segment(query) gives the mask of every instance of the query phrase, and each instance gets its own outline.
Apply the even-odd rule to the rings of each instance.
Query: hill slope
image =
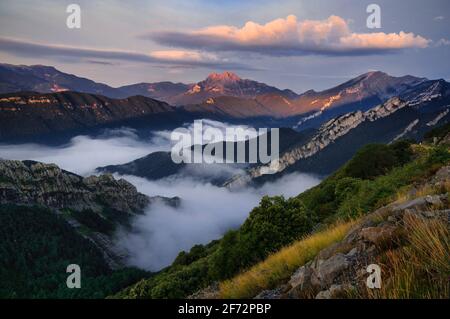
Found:
[[[288,199],[280,197],[264,197],[259,205],[253,209],[244,224],[237,230],[226,233],[223,238],[205,246],[199,245],[192,248],[190,252],[181,253],[170,267],[163,270],[151,279],[144,280],[126,289],[115,296],[121,298],[183,298],[218,281],[231,278],[241,271],[263,260],[273,252],[326,225],[331,225],[342,219],[354,218],[375,210],[391,202],[399,190],[408,190],[417,182],[426,183],[442,166],[450,164],[450,154],[447,146],[410,146],[403,142],[390,146],[382,146],[371,147],[361,150],[361,154],[317,186],[295,197]],[[381,155],[390,153],[390,160],[379,164],[377,152]]]
[[[411,138],[420,140],[426,132],[435,126],[450,121],[450,84],[442,80],[423,82],[413,90],[404,94],[400,97],[392,98],[386,102],[364,112],[360,111],[351,112],[332,119],[321,126],[314,136],[303,144],[280,154],[280,168],[277,174],[263,175],[260,172],[261,167],[253,167],[241,176],[236,176],[225,184],[228,187],[237,187],[250,183],[258,183],[277,178],[281,175],[295,171],[304,171],[327,175],[345,163],[359,148],[368,143],[389,143],[403,138]]]
[[[103,96],[74,92],[65,92],[46,94],[27,92],[21,93],[13,93],[0,95],[0,140],[6,140],[21,137],[25,138],[45,134],[63,132],[86,128],[91,128],[102,125],[115,123],[126,120],[144,118],[149,116],[171,114],[175,109],[166,103],[140,96],[123,99],[111,99]]]

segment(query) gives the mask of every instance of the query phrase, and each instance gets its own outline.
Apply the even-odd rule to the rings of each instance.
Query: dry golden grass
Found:
[[[407,201],[415,198],[422,197],[429,195],[434,195],[441,194],[450,193],[450,180],[444,182],[439,185],[431,185],[427,184],[418,188],[413,196],[409,195],[410,188],[403,188],[399,190],[395,196],[394,201],[398,203],[403,203]]]
[[[383,271],[383,278],[385,278],[379,291],[375,290],[367,291],[367,297],[372,298],[394,299],[417,298],[449,298],[450,294],[449,282],[450,270],[450,241],[448,225],[445,221],[433,220],[427,220],[416,217],[411,217],[406,220],[407,236],[407,244],[399,249],[387,251],[381,259]]]
[[[249,298],[253,297],[263,290],[271,289],[284,282],[294,273],[296,269],[303,265],[313,258],[323,249],[338,241],[342,240],[349,230],[355,223],[354,221],[338,224],[323,231],[313,234],[290,245],[271,255],[265,260],[233,278],[220,284],[220,298]]]

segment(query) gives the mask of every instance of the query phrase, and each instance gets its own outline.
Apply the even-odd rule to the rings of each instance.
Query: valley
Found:
[[[295,263],[276,282],[248,288],[252,293],[240,293],[244,285],[240,280],[265,265],[267,258],[304,238],[336,235],[315,248],[318,252],[343,240],[356,219],[361,228],[374,227],[365,216],[393,203],[398,190],[420,188],[439,198],[443,210],[447,209],[446,191],[448,176],[441,176],[450,162],[448,152],[448,124],[450,120],[450,84],[443,80],[432,80],[411,76],[394,77],[382,72],[369,72],[320,93],[312,90],[301,94],[240,77],[231,72],[211,73],[205,80],[192,84],[164,82],[136,84],[115,88],[44,66],[17,66],[2,64],[0,68],[0,167],[0,212],[13,233],[28,226],[37,244],[29,248],[31,254],[38,256],[39,250],[54,249],[47,267],[43,256],[13,266],[24,271],[37,264],[44,269],[57,267],[63,261],[82,264],[88,271],[88,289],[73,295],[64,293],[63,282],[47,290],[51,278],[41,278],[32,271],[31,280],[37,287],[28,294],[26,280],[8,281],[5,289],[0,291],[1,297],[114,298],[218,298],[239,297],[283,298],[336,297],[349,285],[343,281],[314,284],[310,292],[299,288],[293,271],[300,267],[321,276],[321,269],[311,263],[335,257],[322,252]],[[264,136],[259,136],[242,141],[223,143],[223,157],[227,156],[227,147],[246,150],[246,163],[213,164],[197,163],[173,163],[171,156],[171,131],[180,127],[188,134],[194,133],[193,122],[201,119],[205,127],[222,131],[228,128],[279,128],[279,153],[278,170],[273,174],[263,174],[264,166],[249,161],[249,146]],[[24,238],[15,244],[5,237],[7,256],[0,279],[21,274],[9,272],[14,255],[10,249],[27,249]],[[347,241],[342,244],[364,246],[354,259],[361,265],[369,238],[361,241]],[[47,232],[39,228],[36,218],[40,215],[54,230]],[[190,150],[203,150],[208,145],[191,143]],[[75,254],[60,256],[59,252],[73,247]],[[62,240],[61,232],[67,232],[74,242]],[[109,278],[114,280],[102,289],[95,288]],[[23,216],[23,224],[16,221],[11,212]],[[379,257],[385,251],[377,251],[369,257]],[[438,187],[434,176],[441,175]],[[358,285],[358,293],[365,294]]]

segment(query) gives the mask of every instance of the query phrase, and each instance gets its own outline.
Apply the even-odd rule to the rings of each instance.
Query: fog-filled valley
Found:
[[[225,164],[189,164],[179,174],[154,181],[135,176],[114,174],[116,178],[123,178],[135,185],[138,191],[148,196],[181,197],[181,203],[177,208],[160,201],[154,202],[145,209],[145,214],[139,215],[132,220],[132,230],[119,229],[115,235],[117,247],[125,248],[128,253],[127,264],[148,270],[155,271],[169,265],[181,250],[189,250],[195,244],[206,244],[212,240],[220,238],[227,230],[238,228],[248,215],[252,208],[256,206],[264,195],[283,195],[287,197],[296,195],[320,182],[319,177],[300,173],[289,174],[272,183],[267,183],[258,187],[247,187],[236,190],[231,190],[205,182],[204,176],[226,175],[230,177],[243,172],[240,168],[232,167]],[[95,136],[74,136],[69,143],[57,147],[35,144],[8,145],[0,144],[0,158],[18,160],[33,160],[45,163],[53,163],[65,170],[84,176],[98,173],[95,168],[106,165],[123,164],[157,151],[171,151],[170,131],[151,132],[152,138],[146,141],[139,138],[132,129],[124,128],[116,130],[105,130],[102,134]],[[209,127],[224,129],[230,124],[204,120],[205,129]],[[193,126],[186,123],[186,127],[190,132]]]

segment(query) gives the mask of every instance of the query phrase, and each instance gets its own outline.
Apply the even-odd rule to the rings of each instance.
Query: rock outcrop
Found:
[[[428,130],[431,124],[436,125],[448,115],[448,106],[449,93],[448,86],[445,81],[427,81],[419,85],[420,87],[407,94],[393,97],[383,103],[364,112],[359,110],[359,111],[350,112],[332,119],[322,125],[311,139],[305,143],[300,144],[286,151],[281,153],[277,165],[272,165],[269,171],[275,174],[281,173],[298,162],[312,157],[328,147],[351,134],[351,132],[363,125],[374,125],[402,110],[414,112],[419,109],[423,109],[428,105],[434,104],[438,107],[433,111],[436,115],[433,120],[423,124]],[[243,174],[235,176],[223,185],[229,188],[238,188],[248,184],[267,173],[270,167],[259,165],[250,168]],[[414,130],[418,130],[422,119],[427,117],[421,113],[417,113],[418,118],[415,118],[408,122],[403,129],[399,131],[397,135],[393,135],[390,140],[380,142],[387,142],[396,140],[407,137],[409,133]],[[379,135],[383,135],[383,125],[378,130]]]
[[[312,298],[323,299],[351,297],[353,292],[365,290],[366,281],[368,274],[366,270],[369,265],[376,264],[380,256],[388,250],[402,247],[407,231],[406,225],[411,218],[418,218],[422,220],[439,220],[448,224],[450,220],[450,204],[448,194],[421,196],[401,203],[395,202],[367,215],[357,224],[352,228],[342,241],[323,250],[313,259],[298,269],[291,277],[287,283],[272,290],[261,292],[256,298],[278,299],[283,298]],[[448,166],[440,169],[426,186],[438,189],[450,181],[450,167]]]
[[[98,214],[99,218],[104,218],[102,214],[104,209],[114,210],[119,220],[125,221],[136,214],[142,213],[146,206],[160,200],[172,206],[179,205],[180,198],[171,199],[160,197],[150,198],[138,192],[132,184],[122,179],[116,180],[112,175],[108,174],[98,176],[82,177],[63,170],[53,164],[46,164],[30,161],[20,161],[0,160],[0,204],[38,205],[49,207],[62,216],[79,234],[92,242],[102,253],[107,264],[113,269],[123,267],[127,252],[115,245],[112,234],[105,234],[94,230],[86,232],[86,226],[82,224],[75,218],[62,212],[66,210],[77,211],[91,210],[93,214]]]
[[[364,122],[368,121],[372,122],[385,117],[409,105],[398,98],[392,98],[385,103],[365,112],[358,111],[349,113],[333,119],[324,124],[312,138],[309,142],[299,147],[295,147],[281,155],[278,161],[277,169],[277,173],[281,172],[291,165],[298,161],[312,156],[320,151]],[[229,188],[234,188],[244,186],[252,180],[263,175],[267,171],[267,167],[263,166],[258,166],[248,170],[245,175],[240,175],[236,176],[224,185]]]
[[[63,170],[53,164],[46,164],[30,161],[20,161],[0,160],[0,203],[7,203],[35,205],[41,205],[57,209],[69,208],[78,211],[89,209],[97,212],[106,207],[128,214],[140,212],[151,202],[148,197],[139,193],[133,185],[123,179],[116,180],[112,175],[106,174],[98,176],[82,177]]]

